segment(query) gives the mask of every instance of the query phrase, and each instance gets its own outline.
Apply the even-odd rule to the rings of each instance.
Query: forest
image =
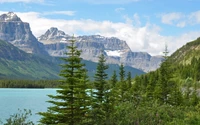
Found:
[[[66,54],[68,58],[62,58],[65,63],[61,64],[62,69],[60,75],[63,79],[59,80],[59,82],[53,81],[41,81],[38,83],[34,81],[29,84],[30,86],[39,87],[54,87],[56,86],[60,88],[57,92],[57,95],[48,95],[51,99],[47,101],[53,105],[48,107],[46,112],[41,112],[37,113],[42,116],[38,124],[45,125],[200,125],[200,116],[199,89],[200,71],[199,73],[200,65],[200,60],[194,57],[191,64],[185,65],[178,64],[174,65],[172,59],[168,55],[167,46],[163,53],[164,60],[160,66],[160,68],[156,70],[140,76],[137,76],[132,80],[130,72],[125,72],[123,64],[120,65],[119,74],[114,71],[112,77],[108,78],[108,75],[105,71],[109,68],[106,63],[106,59],[103,54],[100,55],[94,78],[94,81],[89,81],[85,67],[80,58],[81,51],[77,50],[74,39],[71,39],[71,46],[67,46],[68,51]],[[28,111],[24,111],[25,115],[16,114],[17,117],[12,117],[7,119],[7,123],[4,125],[14,125],[13,122],[29,125],[33,125],[34,123],[26,120],[27,116],[32,114]],[[0,84],[1,87],[16,86],[9,81],[1,81]],[[22,83],[27,81],[18,81]],[[56,83],[53,86],[52,83]]]
[[[14,79],[8,80],[10,79],[1,79],[0,82],[0,88],[42,88],[40,89],[47,88],[58,88],[59,84],[60,84],[59,81],[60,80],[30,80]]]

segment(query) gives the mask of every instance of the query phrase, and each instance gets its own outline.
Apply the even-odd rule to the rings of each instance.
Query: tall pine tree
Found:
[[[131,73],[132,72],[128,72],[127,76],[127,80],[128,88],[130,89],[132,86]]]
[[[110,81],[111,83],[112,88],[115,87],[118,81],[117,78],[116,69],[115,71],[114,69],[113,74]]]
[[[119,72],[120,80],[118,84],[119,84],[120,95],[120,99],[122,102],[128,99],[125,98],[125,94],[126,95],[128,88],[128,84],[125,79],[125,74],[124,65],[122,64],[121,63],[120,67],[119,71],[120,70]]]
[[[168,52],[167,44],[165,47],[165,51],[163,52],[164,54],[164,62],[162,62],[162,63],[159,70],[160,72],[158,82],[155,88],[154,95],[154,97],[160,101],[162,103],[167,103],[168,101],[168,97],[170,93],[170,79],[172,78],[170,59],[169,61],[168,56],[169,50]]]
[[[52,124],[75,125],[85,123],[87,118],[86,118],[89,108],[90,104],[89,103],[90,100],[86,92],[88,86],[87,83],[87,72],[82,63],[82,59],[80,57],[81,52],[77,49],[75,45],[75,41],[74,36],[70,42],[70,46],[67,46],[68,52],[66,53],[67,57],[66,58],[62,58],[66,64],[62,64],[61,67],[63,68],[60,73],[60,75],[64,78],[61,80],[62,86],[61,84],[60,89],[57,90],[57,95],[47,95],[53,100],[47,101],[53,105],[49,107],[47,112],[40,112],[39,114],[43,116],[40,121],[40,123],[47,125]]]
[[[108,65],[105,64],[106,60],[103,54],[102,53],[99,57],[99,63],[98,61],[96,72],[94,78],[95,78],[94,83],[93,97],[94,101],[92,108],[92,112],[94,123],[99,124],[105,124],[106,122],[107,113],[108,109],[106,106],[109,104],[106,104],[110,102],[108,102],[108,98],[107,96],[109,95],[108,84],[107,80],[106,80],[108,75],[107,74],[105,71],[108,69]]]

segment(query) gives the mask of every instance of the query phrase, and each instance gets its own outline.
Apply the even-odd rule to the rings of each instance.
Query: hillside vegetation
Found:
[[[59,71],[58,65],[57,68],[54,63],[46,59],[41,58],[31,54],[26,53],[9,43],[4,41],[0,40],[0,78],[2,78],[7,79],[5,78],[14,79],[57,79],[59,78],[57,74]]]
[[[171,60],[177,64],[182,64],[184,65],[191,64],[192,59],[194,58],[198,59],[200,56],[200,37],[195,40],[190,42],[189,42],[185,45],[180,48],[175,52],[172,54],[170,58],[173,59]]]

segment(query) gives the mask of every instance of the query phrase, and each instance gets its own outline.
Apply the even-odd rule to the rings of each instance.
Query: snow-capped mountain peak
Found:
[[[4,22],[15,21],[20,21],[21,23],[21,19],[13,12],[9,12],[6,14],[2,14],[0,17],[0,21],[4,21],[2,22],[6,21]]]
[[[69,35],[65,34],[63,31],[59,30],[57,29],[59,28],[53,27],[52,27],[46,31],[45,34],[39,37],[38,38],[39,42],[40,41],[46,40],[48,44],[48,41],[55,40],[64,41],[66,41],[64,39],[66,38],[64,37],[69,37]]]

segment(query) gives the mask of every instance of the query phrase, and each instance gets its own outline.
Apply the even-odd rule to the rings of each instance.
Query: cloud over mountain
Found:
[[[145,25],[141,25],[140,22],[140,16],[137,14],[133,14],[132,18],[127,16],[127,20],[124,22],[114,22],[106,20],[102,21],[100,21],[89,19],[81,19],[77,20],[73,19],[52,19],[45,17],[43,13],[33,12],[26,12],[24,13],[20,12],[16,12],[19,17],[25,22],[29,22],[30,24],[31,29],[34,35],[39,36],[47,30],[48,28],[53,27],[57,27],[62,30],[66,33],[68,34],[83,35],[88,35],[97,34],[108,37],[117,37],[123,40],[125,40],[130,47],[132,51],[141,51],[150,53],[151,55],[155,55],[162,54],[162,53],[164,49],[165,43],[168,44],[169,49],[171,53],[173,52],[187,42],[191,40],[195,39],[200,36],[198,31],[188,32],[181,34],[177,36],[165,36],[161,34],[162,28],[156,24],[150,23],[147,22]],[[194,12],[192,18],[198,18],[196,17]],[[1,14],[6,12],[0,12],[0,14]]]

